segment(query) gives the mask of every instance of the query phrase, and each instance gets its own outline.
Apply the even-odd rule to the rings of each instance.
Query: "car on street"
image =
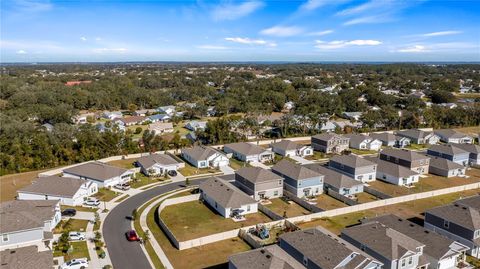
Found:
[[[166,173],[170,176],[173,177],[177,176],[177,171],[173,170],[170,170]]]
[[[64,210],[61,213],[62,216],[65,216],[72,217],[76,215],[76,209],[70,208],[68,208]]]
[[[86,239],[85,233],[78,232],[72,231],[74,232],[69,232],[69,240],[72,241],[82,241]]]
[[[84,203],[85,206],[96,207],[100,205],[100,201],[99,200],[94,198],[89,198],[91,199],[86,200]]]
[[[140,239],[135,231],[136,230],[130,230],[125,233],[125,234],[128,241],[140,241]]]
[[[121,184],[116,184],[114,187],[117,189],[125,191],[130,189],[130,185],[127,183],[119,183]]]
[[[78,259],[73,259],[65,263],[60,266],[60,269],[81,269],[88,268],[89,265],[88,262],[87,258],[76,258]]]

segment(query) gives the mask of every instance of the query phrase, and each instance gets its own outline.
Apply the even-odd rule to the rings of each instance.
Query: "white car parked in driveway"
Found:
[[[117,189],[125,191],[130,189],[130,185],[127,183],[123,183],[119,184],[116,184],[114,187]]]
[[[87,200],[84,203],[85,207],[86,206],[96,207],[100,205],[100,201],[99,200],[94,198],[91,198]]]
[[[86,239],[85,233],[77,232],[70,232],[69,235],[69,240],[74,241],[82,241]]]
[[[81,258],[77,259],[74,259],[69,261],[65,263],[60,266],[60,269],[81,269],[88,268],[88,262],[87,258]]]

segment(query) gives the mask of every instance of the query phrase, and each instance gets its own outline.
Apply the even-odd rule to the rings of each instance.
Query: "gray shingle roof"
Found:
[[[461,226],[466,228],[470,230],[476,230],[480,229],[480,196],[476,195],[462,200],[459,200],[449,205],[442,206],[433,208],[427,211],[427,213],[437,216],[443,219]]]
[[[217,177],[213,177],[199,184],[199,189],[203,192],[209,197],[210,197],[216,202],[224,208],[239,208],[244,205],[256,203],[256,201],[252,198],[234,186],[232,184]]]
[[[280,174],[288,177],[295,180],[301,180],[315,177],[319,177],[323,175],[315,171],[311,170],[306,167],[299,164],[294,163],[284,159],[285,160],[282,160],[272,167],[272,170]]]
[[[471,144],[450,144],[454,147],[459,148],[470,153],[479,154],[480,152],[480,147],[479,145]]]
[[[447,154],[453,156],[459,154],[464,154],[468,153],[468,152],[458,147],[455,147],[451,145],[447,144],[448,145],[442,144],[443,145],[437,144],[439,145],[432,145],[428,150],[428,151],[439,152],[437,153]]]
[[[322,134],[318,134],[311,137],[319,140],[328,141],[337,138],[344,138],[349,139],[346,137],[344,137],[340,135],[332,133],[324,133]]]
[[[319,164],[318,164],[312,163],[314,164],[308,164],[304,166],[319,173],[323,175],[324,175],[324,181],[325,183],[333,186],[339,189],[342,188],[351,188],[360,185],[364,185],[360,182],[352,178],[328,168],[325,167]]]
[[[434,133],[440,136],[448,138],[462,138],[467,137],[469,136],[465,134],[457,131],[456,130],[448,129],[437,129],[439,130],[435,130]]]
[[[465,168],[464,166],[454,162],[447,159],[442,158],[434,156],[428,156],[431,158],[430,161],[429,166],[432,167],[443,170],[450,170],[459,169],[463,169]]]
[[[35,179],[32,184],[21,189],[17,192],[27,193],[47,195],[51,195],[65,197],[73,197],[83,184],[87,183],[87,181],[80,179],[66,177],[51,176],[47,177],[40,177]]]
[[[350,154],[348,155],[337,155],[331,158],[330,161],[333,161],[337,163],[342,164],[346,166],[355,168],[366,167],[374,165],[376,165],[377,164],[361,157],[360,157],[356,155]]]
[[[428,159],[430,158],[426,156],[410,150],[403,149],[385,148],[379,153],[382,154],[409,161],[414,161]]]
[[[201,160],[205,160],[209,157],[215,154],[220,152],[210,147],[199,145],[201,146],[195,146],[192,148],[188,148],[182,149],[183,153],[188,155],[194,159],[198,161]]]
[[[250,143],[244,142],[240,142],[236,143],[233,143],[224,145],[224,148],[229,148],[234,151],[246,156],[251,155],[257,155],[265,152],[267,150],[266,149]]]
[[[258,167],[244,167],[234,172],[239,175],[245,179],[255,184],[256,183],[274,181],[282,180],[284,179],[280,176],[268,170]]]
[[[0,252],[0,262],[1,260],[0,268],[7,269],[49,269],[53,268],[53,255],[52,251],[43,251],[39,252],[37,246],[29,246],[25,247],[11,249],[7,249]]]
[[[419,174],[403,166],[390,162],[382,160],[376,157],[364,157],[367,159],[373,162],[377,163],[377,171],[383,173],[400,178],[413,176]]]
[[[287,151],[288,150],[295,150],[301,147],[298,143],[288,140],[283,140],[281,141],[276,143],[272,143],[271,146],[272,148],[276,148]]]
[[[344,136],[350,139],[350,143],[359,144],[368,139],[372,140],[376,139],[375,138],[368,136],[360,134],[346,134]]]
[[[109,165],[99,162],[91,162],[84,164],[80,165],[70,168],[64,170],[62,172],[94,179],[100,181],[104,181],[122,175],[129,170]]]
[[[305,267],[297,261],[291,256],[277,245],[272,245],[260,249],[256,249],[234,255],[229,258],[230,263],[234,265],[238,269],[304,269]]]
[[[143,167],[147,169],[158,163],[158,164],[165,165],[174,165],[180,163],[172,157],[166,154],[153,154],[151,155],[142,157],[138,159],[138,163]]]
[[[1,203],[0,206],[0,233],[6,233],[44,227],[45,221],[53,219],[55,212],[55,208],[59,201],[57,200],[15,200]]]
[[[417,129],[408,129],[410,130],[406,130],[398,131],[397,134],[398,135],[410,138],[421,139],[425,138],[427,136],[433,132],[430,132],[424,131]]]
[[[385,141],[391,142],[396,140],[396,136],[394,134],[388,133],[371,133],[370,136],[375,139],[381,140],[383,142],[387,142]]]

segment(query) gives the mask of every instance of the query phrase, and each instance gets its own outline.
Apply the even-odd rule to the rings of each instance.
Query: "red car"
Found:
[[[126,235],[126,237],[128,241],[140,241],[140,239],[137,234],[134,230],[130,230],[125,233]]]

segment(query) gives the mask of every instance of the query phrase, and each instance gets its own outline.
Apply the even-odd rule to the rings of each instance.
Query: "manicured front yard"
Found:
[[[271,204],[264,205],[268,208],[274,212],[283,217],[284,216],[285,212],[287,217],[291,217],[309,214],[311,213],[306,209],[294,202],[293,201],[287,202],[279,198],[275,198],[277,199],[271,199]]]
[[[190,176],[206,174],[210,174],[220,172],[220,170],[212,168],[204,168],[200,169],[193,166],[185,162],[185,167],[183,168],[178,169],[178,173],[179,171],[183,176],[187,177]]]
[[[344,207],[348,206],[348,205],[326,194],[322,194],[318,196],[317,197],[317,206],[322,209],[327,210],[329,210]]]
[[[118,192],[117,192],[111,189],[105,188],[99,188],[98,192],[94,195],[93,196],[101,201],[105,201],[107,202],[120,195],[122,193]]]
[[[378,154],[378,151],[370,150],[362,150],[350,148],[349,150],[353,153],[357,155],[365,155]]]
[[[71,219],[65,220],[61,220],[60,222],[56,227],[53,232],[56,233],[61,233],[65,231],[79,231],[83,232],[85,231],[89,221],[87,220],[69,218]]]
[[[86,258],[90,261],[90,257],[89,255],[86,241],[80,241],[76,242],[72,242],[70,243],[71,247],[71,252],[69,252],[65,254],[58,250],[54,248],[53,255],[55,257],[64,256],[64,258],[65,262],[66,262],[73,259],[82,258]]]
[[[88,207],[78,206],[71,206],[61,205],[61,209],[62,211],[68,208],[72,208],[76,210],[76,211],[83,212],[95,212],[99,209],[97,208]]]
[[[314,151],[313,154],[313,155],[303,157],[306,159],[309,160],[315,160],[327,158],[329,156],[326,154],[318,151]]]
[[[191,202],[183,203],[166,207],[161,213],[161,218],[179,241],[183,241],[221,232],[235,229],[247,226],[272,221],[266,216],[260,212],[245,215],[246,220],[242,222],[234,222],[233,220],[225,218],[215,212],[204,204],[198,201]]]
[[[229,161],[230,162],[229,166],[235,170],[236,170],[240,169],[244,167],[248,167],[252,166],[248,163],[232,158],[230,158]]]
[[[154,177],[148,177],[141,173],[137,173],[134,179],[131,180],[130,183],[129,183],[132,188],[139,188],[149,184],[155,183],[167,180],[169,178],[165,177],[158,177],[160,178]]]

